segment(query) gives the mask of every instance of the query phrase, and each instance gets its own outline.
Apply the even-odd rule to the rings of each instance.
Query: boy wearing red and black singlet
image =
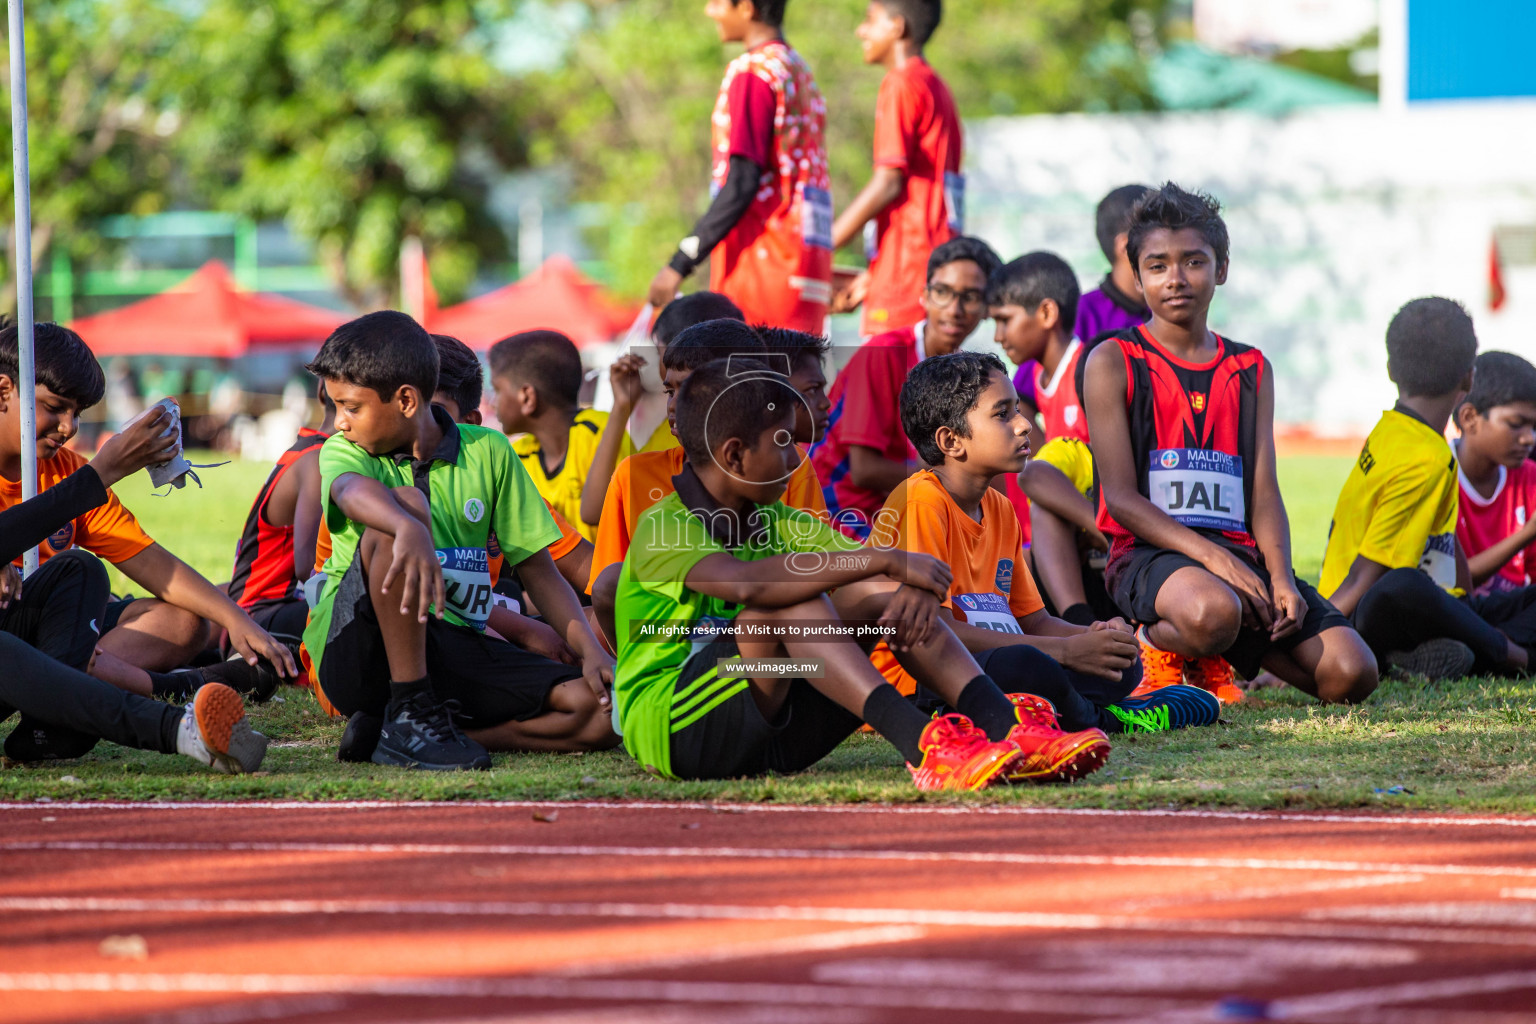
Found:
[[[742,310],[748,322],[821,333],[832,294],[832,205],[825,144],[825,102],[804,59],[784,41],[781,28],[786,0],[709,0],[704,11],[716,23],[722,42],[744,42],[747,51],[728,65],[712,119],[711,207],[650,285],[649,300],[658,310],[674,299],[681,283],[707,257],[711,264],[710,290],[726,295]]]
[[[233,573],[228,588],[229,596],[277,639],[297,651],[308,616],[308,606],[302,595],[302,583],[312,575],[321,516],[319,450],[332,431],[335,408],[322,386],[317,390],[326,412],[320,429],[301,428],[293,445],[282,455],[254,501],[238,543]]]
[[[1454,445],[1459,485],[1457,540],[1467,557],[1476,594],[1511,592],[1530,586],[1536,577],[1536,464],[1529,459],[1536,446],[1536,367],[1514,353],[1493,351],[1480,354],[1474,363],[1473,389],[1453,414],[1461,435]]]
[[[1305,582],[1295,579],[1291,565],[1289,527],[1275,472],[1272,370],[1260,352],[1210,332],[1206,322],[1210,301],[1227,273],[1228,237],[1215,200],[1169,183],[1137,202],[1128,236],[1128,251],[1152,313],[1150,324],[1116,335],[1088,356],[1085,399],[1100,485],[1099,527],[1112,543],[1106,578],[1113,597],[1126,616],[1143,624],[1144,663],[1153,685],[1183,674],[1221,696],[1236,689],[1220,658],[1251,679],[1263,669],[1325,702],[1358,701],[1372,693],[1377,683],[1376,658],[1345,618]]]
[[[916,324],[923,319],[919,285],[932,250],[963,231],[962,125],[950,90],[924,58],[923,49],[941,19],[940,0],[871,0],[858,32],[865,62],[886,68],[877,102],[874,141],[874,171],[870,181],[833,225],[833,248],[839,250],[863,230],[870,267],[834,298],[834,312],[847,312],[863,304],[862,332],[867,337]]]

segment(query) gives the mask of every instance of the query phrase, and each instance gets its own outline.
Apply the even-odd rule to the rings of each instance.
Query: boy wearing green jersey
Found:
[[[615,693],[626,748],[648,770],[668,778],[720,778],[804,770],[866,722],[902,753],[919,789],[972,790],[1021,775],[1026,760],[1013,731],[1024,728],[1020,714],[938,617],[939,600],[951,583],[950,569],[933,557],[887,548],[860,547],[811,513],[787,508],[780,499],[800,457],[792,438],[801,398],[787,379],[756,359],[735,357],[698,367],[679,388],[675,404],[676,431],[687,458],[672,492],[641,515],[619,578],[616,603],[620,664]],[[960,712],[929,720],[870,665],[868,649],[883,636],[905,668]]]
[[[440,372],[438,352],[429,334],[407,315],[385,310],[338,327],[307,369],[323,380],[337,407],[336,430],[320,452],[324,514],[334,542],[325,582],[304,637],[321,688],[330,703],[347,716],[362,712],[385,719],[372,762],[437,770],[490,767],[488,749],[583,750],[612,746],[616,741],[609,724],[611,664],[546,550],[561,534],[503,434],[488,428],[455,424],[445,411],[429,404]],[[564,665],[483,634],[493,603],[487,546],[493,532],[502,553],[552,626],[578,655],[579,665]]]

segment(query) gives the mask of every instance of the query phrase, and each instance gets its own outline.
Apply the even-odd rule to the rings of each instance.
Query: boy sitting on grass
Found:
[[[1517,591],[1531,585],[1536,564],[1536,490],[1536,465],[1529,460],[1536,443],[1536,367],[1521,357],[1508,352],[1486,352],[1475,360],[1472,390],[1456,411],[1455,420],[1461,436],[1454,445],[1458,468],[1459,488],[1457,539],[1467,557],[1473,585],[1477,594]]]
[[[1529,670],[1531,645],[1536,644],[1536,588],[1469,596],[1473,578],[1456,537],[1459,504],[1456,463],[1444,435],[1448,419],[1473,387],[1477,341],[1471,316],[1455,301],[1433,297],[1414,300],[1397,312],[1387,330],[1388,374],[1399,391],[1398,403],[1374,427],[1340,493],[1330,529],[1319,588],[1352,621],[1385,669],[1436,679],[1455,679],[1470,673],[1520,675]]]
[[[125,576],[154,596],[110,602],[98,622],[101,634],[91,674],[138,695],[183,699],[210,677],[207,670],[178,671],[210,645],[210,622],[227,631],[229,645],[242,660],[218,667],[218,679],[242,691],[269,697],[281,678],[296,677],[292,653],[260,627],[228,595],[153,540],[142,529],[134,517],[110,491],[103,502],[59,525],[38,548],[41,562],[78,546],[116,565]],[[103,398],[106,379],[96,358],[77,334],[54,323],[35,326],[36,438],[20,437],[17,330],[13,324],[0,329],[0,509],[21,502],[21,461],[25,446],[36,445],[39,493],[44,493],[86,464],[85,458],[66,446],[78,431],[80,415]]]
[[[368,757],[374,763],[439,770],[490,767],[488,750],[591,750],[614,745],[607,712],[609,663],[545,549],[560,533],[504,437],[488,428],[455,425],[444,410],[428,405],[440,373],[437,350],[430,336],[404,313],[385,311],[355,319],[332,334],[308,369],[323,381],[337,406],[336,433],[321,450],[322,494],[333,543],[324,585],[304,637],[321,690],[342,714],[383,718],[378,740]],[[581,655],[581,665],[565,665],[484,635],[492,604],[488,548],[493,529],[507,563],[515,568],[550,625]]]
[[[1046,612],[1025,561],[1018,521],[1006,497],[989,485],[1000,474],[1016,474],[1029,456],[1029,427],[1003,363],[994,355],[963,352],[927,359],[910,372],[900,399],[903,426],[927,466],[897,487],[878,517],[870,543],[933,556],[950,567],[954,577],[939,614],[987,673],[1007,692],[1022,691],[1045,699],[1063,729],[1114,732],[1158,731],[1217,722],[1220,703],[1204,690],[1182,685],[1163,688],[1141,699],[1128,699],[1141,678],[1137,644],[1130,626],[1119,618],[1078,627]],[[885,646],[875,650],[874,663],[903,693],[914,690],[913,682]]]
[[[1228,268],[1228,234],[1215,200],[1169,183],[1137,202],[1126,243],[1153,318],[1102,343],[1087,359],[1085,400],[1101,487],[1099,527],[1112,542],[1106,580],[1119,608],[1140,624],[1148,684],[1179,683],[1187,668],[1191,681],[1224,699],[1241,700],[1230,669],[1251,680],[1263,669],[1325,702],[1359,702],[1377,686],[1376,661],[1349,622],[1292,571],[1289,526],[1275,470],[1273,369],[1259,351],[1224,338],[1207,327],[1209,305]]]
[[[826,510],[815,471],[805,454],[807,446],[824,431],[828,404],[821,364],[828,343],[822,338],[783,328],[752,329],[729,319],[689,327],[669,345],[663,359],[663,380],[669,425],[675,424],[677,392],[695,369],[719,359],[756,354],[788,366],[790,382],[799,395],[794,440],[803,456],[786,483],[784,504],[825,517]],[[673,490],[673,479],[682,471],[686,454],[679,448],[632,456],[621,463],[606,499],[593,557],[590,589],[597,618],[610,642],[616,643],[613,608],[621,564],[626,556],[640,515]],[[775,340],[771,353],[765,337]]]
[[[935,614],[951,580],[949,570],[932,556],[857,546],[819,518],[783,505],[784,482],[800,458],[792,439],[797,398],[787,378],[739,358],[700,366],[683,384],[677,397],[677,432],[688,458],[670,493],[642,516],[620,578],[617,600],[620,658],[616,695],[626,747],[645,769],[669,778],[701,779],[802,771],[823,758],[865,722],[900,750],[919,789],[976,790],[1000,779],[1040,778],[1062,733],[1021,715]],[[930,721],[870,666],[867,647],[851,631],[860,626],[894,627],[891,645],[904,667],[960,712]],[[1097,765],[1085,759],[1071,766],[1075,775]]]
[[[1093,486],[1093,466],[1080,394],[1083,360],[1089,348],[1071,331],[1079,306],[1079,289],[1073,269],[1052,252],[1035,252],[1009,262],[992,275],[988,289],[989,312],[996,325],[996,340],[1012,362],[1024,369],[1035,367],[1027,376],[1034,407],[1044,424],[1044,443],[1018,476],[1019,487],[1028,500],[1031,545],[1028,554],[1049,611],[1080,626],[1119,617],[1103,584],[1102,564],[1095,565],[1095,554],[1108,550],[1108,542],[1094,524],[1095,511],[1089,497]],[[1026,416],[1033,420],[1030,406],[1025,402]]]
[[[541,496],[588,540],[595,539],[595,531],[581,517],[583,487],[601,435],[611,414],[578,407],[583,374],[580,355],[573,342],[560,332],[543,330],[520,333],[495,343],[489,353],[496,414],[506,435],[520,435],[512,446]],[[635,451],[626,432],[619,440],[617,458],[623,458]]]
[[[19,763],[81,757],[103,738],[125,746],[185,756],[223,772],[255,771],[261,764],[268,740],[250,728],[240,694],[219,682],[200,683],[186,708],[127,692],[86,674],[99,642],[95,626],[109,598],[107,573],[99,559],[81,549],[59,551],[29,578],[20,593],[8,586],[0,602],[0,724],[19,711],[21,719],[3,745],[6,757]],[[103,444],[96,457],[33,498],[0,510],[0,563],[12,574],[11,560],[110,500],[110,486],[129,474],[172,457],[175,449],[165,436],[172,419],[166,410],[154,410]]]

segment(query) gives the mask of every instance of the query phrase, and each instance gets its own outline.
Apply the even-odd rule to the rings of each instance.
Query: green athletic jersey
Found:
[[[430,459],[418,465],[406,454],[374,456],[335,433],[325,442],[320,453],[324,515],[333,539],[332,553],[323,568],[327,578],[304,634],[305,645],[318,670],[330,626],[332,607],[341,579],[352,563],[365,527],[349,519],[331,500],[331,488],[339,477],[353,472],[379,481],[387,487],[417,486],[424,491],[430,504],[433,541],[444,573],[447,602],[444,620],[483,631],[493,604],[488,549],[497,546],[511,567],[559,539],[560,531],[505,436],[490,428],[456,424],[435,406],[432,413],[445,435]]]
[[[684,582],[696,563],[711,555],[728,550],[675,491],[641,515],[619,579],[615,610],[618,635],[618,664],[615,693],[625,747],[643,767],[670,778],[670,734],[685,728],[749,685],[746,679],[720,678],[712,667],[682,692],[674,692],[681,668],[691,655],[709,644],[719,626],[734,619],[743,607],[689,589]],[[755,561],[782,554],[856,550],[861,546],[811,513],[789,508],[781,502],[759,507],[763,531],[729,553],[743,561]]]

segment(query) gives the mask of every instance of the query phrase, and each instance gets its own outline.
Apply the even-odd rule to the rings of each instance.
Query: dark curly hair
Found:
[[[1221,206],[1215,198],[1203,192],[1189,192],[1170,181],[1159,188],[1148,192],[1132,206],[1128,231],[1127,255],[1139,278],[1139,258],[1147,236],[1157,229],[1175,230],[1195,229],[1212,248],[1217,264],[1225,264],[1229,257],[1229,237],[1226,225],[1220,214]]]
[[[963,351],[929,358],[917,364],[908,375],[900,394],[900,412],[903,429],[923,461],[931,466],[941,465],[945,458],[935,442],[936,430],[946,426],[960,436],[969,437],[967,414],[974,408],[996,373],[1008,377],[1004,365],[996,355]]]

